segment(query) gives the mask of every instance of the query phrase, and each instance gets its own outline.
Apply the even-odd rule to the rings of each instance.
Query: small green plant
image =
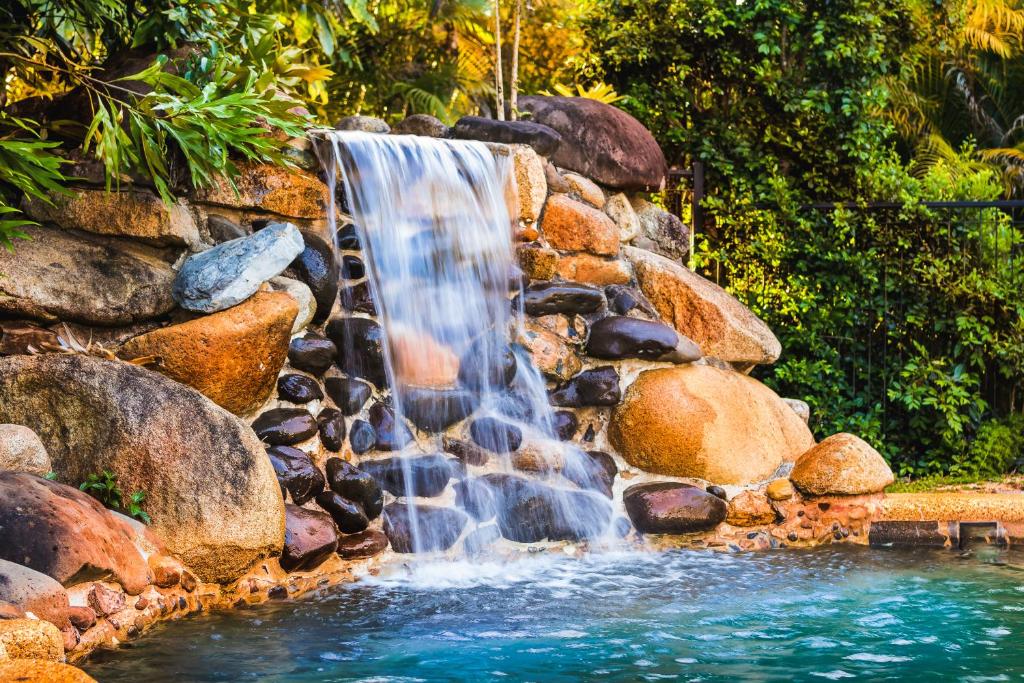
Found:
[[[126,505],[124,495],[117,482],[117,476],[112,472],[105,470],[100,474],[89,474],[79,488],[95,498],[107,508],[122,512],[147,524],[151,523],[151,517],[141,508],[146,496],[144,491],[137,491],[128,496]]]

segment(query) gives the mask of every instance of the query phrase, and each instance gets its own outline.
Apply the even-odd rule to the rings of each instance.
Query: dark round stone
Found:
[[[554,391],[549,394],[549,401],[552,405],[566,407],[603,406],[617,406],[621,399],[621,392],[619,386],[619,375],[613,366],[603,366],[581,372]]]
[[[320,335],[313,333],[309,333],[302,337],[294,339],[290,342],[288,354],[289,363],[296,369],[318,376],[322,376],[336,360],[337,348],[332,341]]]
[[[317,433],[318,427],[315,419],[309,412],[301,408],[275,408],[267,411],[258,416],[252,423],[252,429],[261,440],[270,445],[293,445],[309,439]]]
[[[709,485],[706,489],[707,492],[723,500],[727,500],[727,494],[724,488],[720,486],[714,485]]]
[[[314,400],[319,400],[323,398],[323,392],[316,380],[305,375],[289,374],[279,377],[277,383],[278,397],[283,400],[299,404],[304,404]]]
[[[360,257],[352,255],[344,255],[342,260],[341,277],[347,280],[357,280],[363,278],[366,273],[364,263]]]
[[[355,534],[342,536],[339,540],[336,553],[343,559],[360,559],[374,556],[385,550],[389,544],[387,536],[382,532],[376,529],[369,529]]]
[[[373,448],[376,442],[377,436],[374,427],[364,420],[356,420],[352,423],[349,433],[349,438],[350,446],[354,454],[359,455],[365,453]]]
[[[693,362],[701,358],[702,354],[698,346],[689,339],[678,334],[672,327],[660,322],[621,316],[610,316],[592,323],[586,347],[586,354],[596,358],[613,359],[635,358],[649,360],[660,360],[679,363]]]
[[[382,488],[396,496],[405,496],[436,497],[444,491],[453,473],[447,458],[439,454],[419,456],[397,457],[361,462],[361,469],[372,476]]]
[[[361,247],[357,230],[353,224],[346,224],[338,229],[336,233],[336,237],[338,248],[344,250],[360,250]]]
[[[456,496],[456,506],[466,511],[471,517],[480,522],[492,519],[497,513],[497,507],[494,494],[490,486],[485,482],[475,479],[466,479],[455,484],[454,489]]]
[[[567,479],[583,489],[598,491],[608,498],[612,498],[612,489],[617,471],[617,467],[610,455],[599,451],[586,452],[574,450],[567,454],[562,474]]]
[[[632,525],[628,519],[624,517],[618,517],[613,521],[613,526],[615,533],[618,538],[624,538],[629,534],[632,529]]]
[[[429,433],[440,433],[470,415],[477,405],[477,396],[471,392],[459,389],[441,389],[411,388],[402,393],[402,409],[405,416],[418,428]]]
[[[383,495],[382,490],[376,479],[369,473],[348,462],[333,456],[326,461],[327,483],[332,490],[350,500],[360,503],[370,519],[374,519],[380,514],[383,507]]]
[[[285,504],[285,536],[283,550],[279,561],[281,568],[288,572],[299,571],[311,571],[323,563],[338,549],[338,535],[334,523],[329,515],[319,511],[305,509],[296,505]]]
[[[310,455],[299,449],[289,446],[275,446],[268,449],[267,453],[279,482],[290,494],[293,502],[297,505],[303,505],[324,490],[325,480],[323,474],[313,461]]]
[[[379,402],[371,406],[368,416],[369,420],[375,431],[376,435],[375,449],[383,451],[391,451],[400,450],[413,440],[412,433],[403,421],[397,419],[392,408]]]
[[[344,441],[345,435],[345,424],[344,417],[338,409],[332,408],[323,408],[317,417],[318,426],[320,437],[320,441],[327,450],[334,452],[340,451]]]
[[[367,281],[363,281],[356,284],[341,288],[339,291],[339,301],[341,305],[345,310],[373,315],[377,314],[370,287]]]
[[[442,440],[442,447],[444,451],[455,456],[461,462],[465,465],[481,466],[486,465],[489,460],[489,455],[487,451],[472,443],[451,437],[445,436]]]
[[[327,323],[326,330],[327,335],[335,344],[338,350],[338,367],[349,376],[363,378],[382,388],[387,385],[387,378],[384,352],[385,334],[378,322],[364,318],[333,318]]]
[[[585,491],[557,489],[513,475],[501,474],[489,474],[477,479],[485,483],[492,489],[498,509],[497,520],[502,536],[516,542],[531,543],[547,540],[565,540],[578,541],[603,535],[611,520],[611,506],[604,498]]]
[[[695,486],[673,482],[656,482],[631,486],[623,493],[623,504],[636,529],[641,533],[682,534],[711,530],[726,519],[727,506],[724,501]]]
[[[485,417],[474,419],[470,425],[471,437],[476,444],[490,451],[501,454],[513,452],[519,449],[522,441],[522,433],[519,427],[493,417]]]
[[[574,412],[562,410],[564,411],[556,411],[553,416],[553,427],[555,436],[562,441],[569,441],[574,437],[578,429],[578,419]]]
[[[458,120],[449,132],[450,136],[457,139],[479,140],[505,144],[523,144],[531,146],[541,156],[549,156],[557,149],[561,142],[561,135],[549,126],[527,121],[503,121],[477,116],[464,116]]]
[[[608,285],[604,290],[611,312],[620,315],[626,315],[633,311],[638,311],[651,318],[658,319],[657,312],[643,294],[635,288],[624,285]]]
[[[356,414],[360,411],[372,394],[372,387],[367,383],[357,379],[345,377],[329,377],[324,382],[326,393],[344,415],[349,416]]]
[[[316,301],[316,310],[313,320],[313,324],[321,324],[330,316],[338,291],[338,282],[339,272],[332,245],[319,235],[309,231],[303,231],[304,250],[290,265],[290,271],[310,288]]]
[[[369,518],[361,505],[342,496],[334,491],[329,490],[323,492],[316,496],[316,503],[330,515],[341,532],[349,534],[361,532],[369,526]]]
[[[458,539],[469,520],[466,514],[456,509],[424,505],[417,505],[415,511],[417,533],[414,537],[414,529],[409,506],[401,503],[392,503],[385,508],[384,529],[395,552],[402,553],[443,551],[452,547]]]
[[[576,314],[582,315],[600,312],[605,305],[604,293],[599,289],[586,285],[544,281],[531,284],[523,290],[522,307],[529,316],[541,316],[560,313],[569,315]]]
[[[510,344],[501,336],[489,333],[483,335],[474,341],[460,359],[459,380],[465,386],[475,391],[490,390],[497,390],[508,386],[516,376],[517,360]]]

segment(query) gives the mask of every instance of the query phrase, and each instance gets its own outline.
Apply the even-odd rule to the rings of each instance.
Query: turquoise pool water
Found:
[[[984,549],[965,554],[942,551],[904,551],[837,547],[732,555],[694,551],[573,557],[543,554],[506,564],[439,563],[395,568],[390,574],[343,587],[321,597],[199,617],[162,626],[138,643],[96,657],[85,669],[102,683],[251,681],[300,682],[323,681],[651,681],[934,680],[989,681],[1024,680],[1024,571],[1015,556]]]

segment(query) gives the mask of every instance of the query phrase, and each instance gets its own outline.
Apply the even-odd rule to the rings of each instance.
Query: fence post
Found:
[[[689,268],[694,268],[694,253],[696,241],[696,234],[703,231],[703,209],[701,205],[705,192],[704,167],[702,161],[693,161],[692,166],[691,220],[691,227],[689,239]]]

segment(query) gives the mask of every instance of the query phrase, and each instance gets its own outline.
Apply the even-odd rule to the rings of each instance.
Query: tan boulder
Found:
[[[24,424],[34,430],[46,446],[59,481],[77,485],[90,474],[110,470],[124,493],[145,491],[144,509],[152,517],[151,531],[164,541],[167,549],[208,582],[226,582],[236,578],[258,562],[281,551],[284,534],[284,506],[276,475],[261,443],[248,425],[190,388],[139,366],[82,355],[51,354],[36,356],[17,356],[0,359],[0,421]]]
[[[544,161],[529,145],[510,145],[510,154],[512,165],[512,178],[515,182],[516,204],[519,209],[517,218],[527,224],[531,224],[537,221],[541,214],[547,194],[547,185],[544,169]]]
[[[570,192],[574,193],[582,200],[597,208],[602,208],[605,203],[605,197],[604,193],[598,185],[589,179],[576,173],[568,172],[562,175],[564,181],[568,184]]]
[[[196,221],[187,204],[179,199],[169,207],[155,194],[147,190],[126,189],[122,191],[108,192],[102,189],[79,189],[68,195],[52,195],[52,205],[39,199],[27,199],[24,205],[25,211],[36,220],[53,223],[62,228],[75,229],[97,234],[133,238],[159,245],[185,245],[198,248],[203,242]]]
[[[768,364],[776,361],[781,353],[781,345],[768,326],[736,299],[719,286],[701,277],[685,267],[666,258],[645,250],[633,247],[624,247],[624,253],[631,262],[641,289],[663,318],[683,334],[695,341],[707,355],[737,364]]]
[[[213,186],[195,190],[194,197],[196,201],[237,209],[256,209],[288,217],[308,219],[321,219],[326,217],[330,199],[327,186],[313,174],[295,169],[289,169],[271,164],[251,162],[236,163],[240,173],[234,180],[237,191],[226,178],[218,177]]]
[[[64,657],[63,637],[57,627],[47,621],[28,619],[14,619],[10,620],[0,620],[0,642],[10,659],[35,659],[53,661],[61,661]]]
[[[183,323],[155,330],[130,340],[121,348],[119,355],[126,359],[155,356],[160,359],[151,368],[181,383],[193,387],[221,406],[239,415],[255,410],[267,400],[273,391],[278,374],[286,359],[292,326],[298,312],[298,305],[290,295],[277,292],[257,292],[254,296],[237,306]]]
[[[15,683],[97,683],[94,679],[81,670],[73,666],[57,662],[35,659],[11,659],[0,661],[0,680]]]
[[[792,498],[796,493],[795,489],[790,481],[784,478],[780,478],[769,482],[765,490],[766,495],[770,500],[777,501],[783,501]]]
[[[572,348],[562,336],[533,321],[526,321],[518,337],[518,342],[528,350],[538,370],[546,377],[560,381],[566,381],[577,374],[582,370],[582,361]]]
[[[622,193],[618,193],[609,197],[603,209],[620,229],[620,241],[624,243],[631,242],[640,234],[641,227],[640,220],[626,195]]]
[[[589,254],[582,253],[563,256],[558,260],[557,274],[566,280],[604,286],[614,284],[626,284],[631,280],[631,275],[628,265],[623,261],[616,259],[607,259]]]
[[[798,458],[790,475],[790,480],[803,493],[814,496],[835,495],[856,495],[878,493],[894,482],[894,475],[883,457],[873,448],[857,436],[846,433],[839,433],[826,438]]]
[[[547,201],[541,223],[541,229],[550,246],[560,250],[581,251],[599,255],[615,256],[619,252],[619,230],[612,220],[600,210],[575,200],[566,195],[557,194],[550,197]]]
[[[775,522],[776,514],[766,494],[756,491],[745,490],[728,501],[728,510],[726,522],[731,525],[741,527],[762,526]]]
[[[699,478],[718,484],[746,484],[766,479],[784,461],[793,460],[813,445],[814,440],[806,425],[773,391],[755,380],[742,374],[703,365],[686,365],[643,371],[627,390],[623,401],[613,412],[608,432],[612,443],[629,463],[643,470],[664,475]]]
[[[10,470],[30,473],[39,476],[45,476],[52,468],[49,456],[44,446],[37,435],[30,429],[21,425],[0,424],[0,470]]]
[[[530,244],[518,246],[516,253],[520,267],[526,277],[535,280],[548,280],[554,277],[559,266],[559,253],[552,249]]]

